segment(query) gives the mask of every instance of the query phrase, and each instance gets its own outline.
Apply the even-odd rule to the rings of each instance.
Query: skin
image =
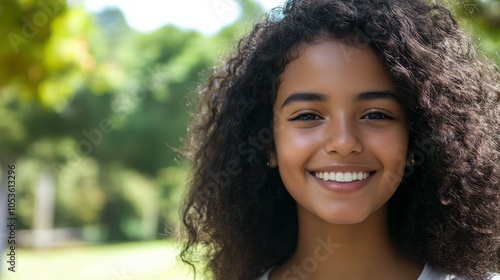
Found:
[[[324,39],[314,44],[303,44],[298,47],[298,57],[290,62],[283,72],[274,107],[275,116],[274,123],[275,155],[270,165],[277,166],[286,188],[297,203],[299,229],[297,250],[289,260],[271,272],[270,280],[286,279],[290,280],[309,279],[353,279],[416,280],[424,268],[422,264],[406,256],[390,241],[387,223],[387,202],[397,189],[404,173],[408,143],[408,132],[406,114],[394,85],[375,53],[369,48],[358,48],[349,46],[337,41]],[[315,172],[369,172],[369,177],[354,184],[328,182],[315,177]]]

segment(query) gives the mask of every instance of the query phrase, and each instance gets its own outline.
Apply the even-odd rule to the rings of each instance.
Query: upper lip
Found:
[[[311,172],[369,172],[376,171],[372,168],[366,167],[367,166],[353,165],[328,165],[330,166],[325,166],[316,168],[312,168],[308,170]]]

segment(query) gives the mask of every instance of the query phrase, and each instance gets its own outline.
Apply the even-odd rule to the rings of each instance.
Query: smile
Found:
[[[349,182],[366,179],[369,176],[369,172],[314,172],[315,177],[325,181],[345,182]]]

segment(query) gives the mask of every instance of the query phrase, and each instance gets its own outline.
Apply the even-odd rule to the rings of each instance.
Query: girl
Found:
[[[421,0],[289,0],[281,11],[276,9],[241,41],[234,56],[213,73],[208,83],[201,91],[199,110],[194,116],[187,150],[193,166],[192,179],[182,215],[187,237],[180,257],[191,266],[201,260],[212,279],[260,279],[264,280],[341,279],[423,280],[428,279],[498,279],[500,253],[499,128],[500,77],[495,65],[481,59],[448,10]]]

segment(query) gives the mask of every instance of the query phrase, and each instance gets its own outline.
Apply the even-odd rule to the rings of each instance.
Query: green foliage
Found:
[[[10,0],[2,3],[4,10],[10,12],[2,14],[2,27],[8,30],[7,39],[0,42],[0,64],[10,66],[0,69],[0,88],[11,87],[23,98],[34,98],[46,106],[60,110],[64,107],[66,101],[74,91],[78,87],[85,81],[84,73],[91,71],[93,58],[89,55],[86,35],[91,28],[90,20],[82,8],[68,9],[65,1],[20,1]]]
[[[106,202],[101,212],[101,223],[108,235],[108,240],[112,241],[145,239],[147,237],[151,238],[151,232],[153,232],[152,238],[155,238],[154,233],[156,229],[156,219],[152,222],[147,218],[155,217],[155,212],[158,211],[156,206],[157,188],[150,179],[141,175],[134,171],[125,169],[118,164],[101,167],[102,172],[100,178],[106,197]]]
[[[176,227],[180,222],[180,215],[179,208],[182,198],[185,193],[188,181],[188,171],[187,167],[181,166],[172,166],[160,170],[157,177],[157,182],[160,191],[159,196],[163,198],[160,203],[161,214],[163,218],[164,224],[158,225],[161,227],[165,227],[165,235],[171,236],[176,234]]]
[[[11,89],[4,89],[3,94],[0,95],[0,136],[0,154],[3,154],[5,160],[13,158],[17,156],[17,154],[21,153],[26,143],[27,133],[26,129],[22,122],[23,116],[20,109],[19,109],[22,105]]]
[[[35,208],[35,194],[34,190],[36,185],[38,182],[38,176],[35,174],[40,174],[41,170],[40,165],[34,160],[23,158],[17,162],[16,169],[19,170],[23,170],[23,176],[18,176],[16,187],[16,199],[17,203],[16,208],[16,213],[18,220],[18,229],[28,229],[33,227],[33,219]]]
[[[446,2],[454,11],[458,18],[461,25],[474,40],[481,50],[488,56],[496,61],[497,65],[500,65],[500,32],[498,32],[500,29],[500,0],[448,0]]]
[[[99,166],[97,162],[90,158],[84,158],[80,164],[78,170],[61,170],[57,177],[58,194],[56,204],[56,221],[55,225],[58,227],[78,227],[82,225],[88,225],[99,224],[100,220],[100,215],[105,203],[106,195],[105,190],[99,181]]]
[[[33,142],[42,137],[56,137],[61,134],[64,122],[56,112],[61,112],[69,100],[80,86],[84,84],[93,66],[93,57],[88,53],[87,34],[93,29],[88,16],[82,8],[75,7],[68,10],[66,1],[60,0],[40,1],[28,0],[22,1],[8,0],[1,3],[2,10],[7,12],[1,13],[1,24],[2,30],[6,30],[6,40],[0,40],[0,62],[3,66],[0,71],[0,132],[2,136],[0,142],[0,162],[14,162]]]

